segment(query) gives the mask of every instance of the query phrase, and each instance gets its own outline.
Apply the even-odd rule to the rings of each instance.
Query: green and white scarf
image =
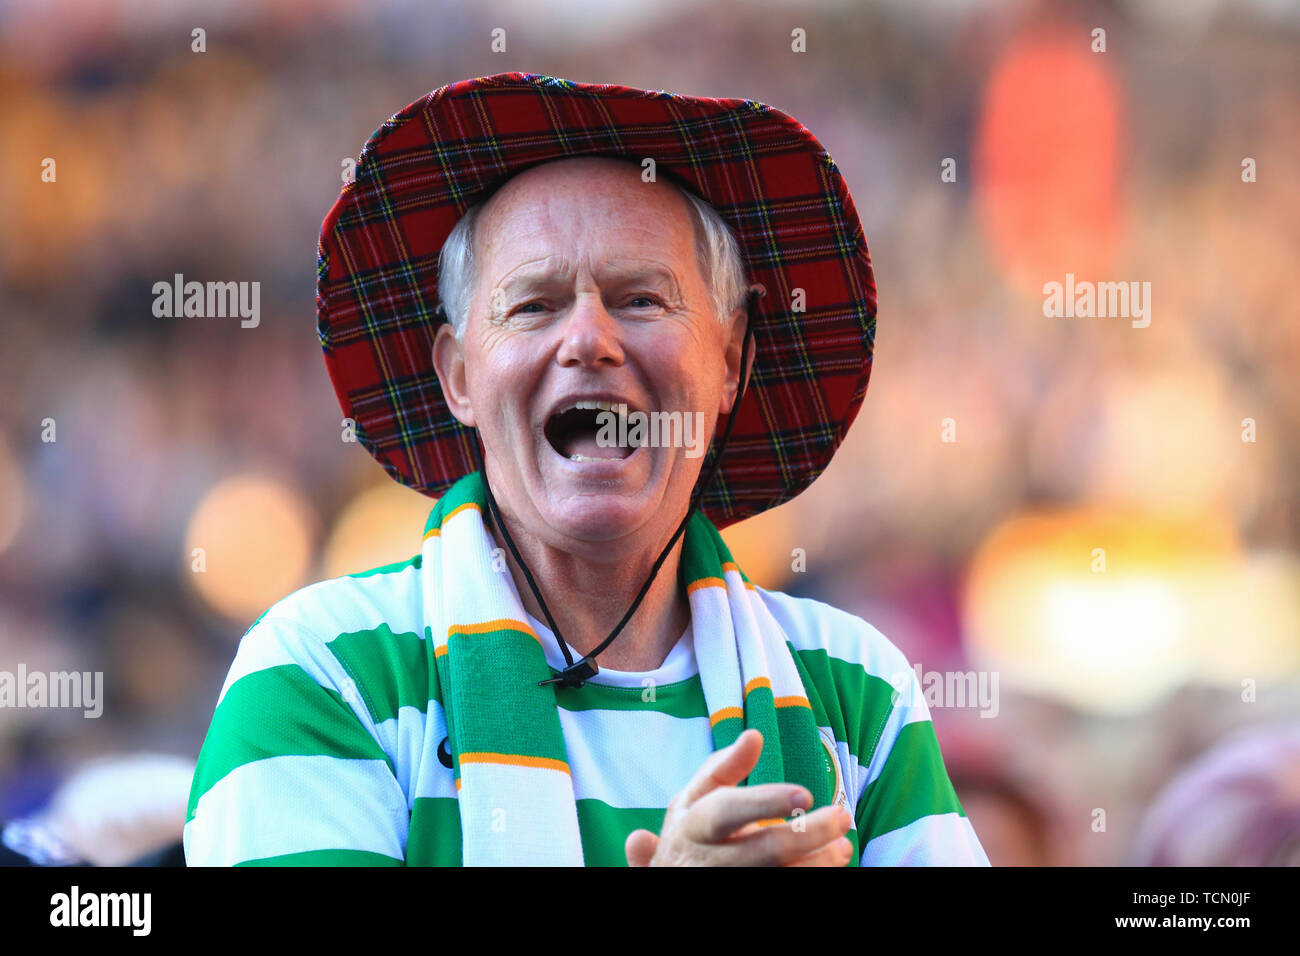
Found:
[[[423,597],[436,659],[456,777],[465,865],[584,865],[575,794],[553,688],[537,683],[555,675],[527,618],[510,574],[494,559],[495,541],[484,525],[485,489],[477,471],[450,488],[431,512],[422,549]],[[715,750],[731,745],[747,727],[761,731],[764,741],[761,758],[745,783],[791,782],[808,788],[818,808],[833,799],[822,744],[806,691],[783,632],[732,558],[716,527],[697,511],[685,530],[680,579],[688,594],[701,684],[711,722]]]

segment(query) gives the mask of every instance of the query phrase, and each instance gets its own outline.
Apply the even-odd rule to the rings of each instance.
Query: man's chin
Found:
[[[635,534],[653,519],[656,509],[640,495],[626,495],[615,492],[585,492],[552,503],[547,509],[548,523],[554,531],[577,542],[597,543],[614,541]]]
[[[581,542],[610,542],[633,535],[654,521],[664,502],[643,481],[636,487],[593,488],[585,485],[551,488],[542,513],[553,530],[568,538]]]
[[[548,449],[539,470],[541,479],[533,505],[552,531],[578,542],[600,543],[623,539],[654,523],[666,506],[661,471],[654,466],[660,450],[641,447],[625,458],[588,461],[571,461]],[[684,500],[677,510],[684,513],[686,505]]]

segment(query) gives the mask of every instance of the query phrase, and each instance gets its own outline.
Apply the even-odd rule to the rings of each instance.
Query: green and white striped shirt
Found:
[[[183,833],[188,865],[460,865],[462,834],[432,639],[424,624],[420,556],[407,561],[310,585],[272,606],[244,635],[224,685],[197,765]],[[904,654],[866,621],[827,605],[758,588],[812,684],[806,693],[828,749],[827,769],[840,800],[854,812],[855,863],[862,865],[989,865],[947,776],[924,698]],[[584,857],[587,865],[626,865],[623,848],[628,833],[641,827],[659,832],[667,806],[714,749],[711,727],[689,627],[658,670],[642,673],[602,670],[594,681],[556,694],[574,788]],[[554,637],[542,623],[530,618],[553,669],[564,665]]]

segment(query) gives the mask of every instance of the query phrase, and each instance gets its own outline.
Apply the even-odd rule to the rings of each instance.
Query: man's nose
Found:
[[[599,293],[583,293],[576,296],[572,307],[563,321],[561,342],[556,361],[565,366],[577,365],[595,367],[604,364],[617,366],[623,363],[624,355],[621,343],[621,329],[619,323],[606,309]]]

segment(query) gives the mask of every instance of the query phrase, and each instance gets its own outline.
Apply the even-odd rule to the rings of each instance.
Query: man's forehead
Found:
[[[642,182],[638,168],[618,160],[563,160],[534,168],[509,181],[489,199],[481,214],[474,239],[480,256],[490,261],[495,280],[516,272],[572,271],[580,257],[595,269],[597,262],[610,271],[621,273],[657,265],[669,274],[684,265],[677,260],[694,258],[694,224],[687,201],[673,185]]]
[[[643,181],[639,167],[628,161],[598,157],[581,157],[548,162],[519,173],[496,190],[483,206],[480,223],[485,230],[492,230],[504,219],[512,220],[512,226],[518,229],[518,220],[538,215],[545,216],[570,210],[589,210],[600,213],[653,214],[656,220],[668,220],[674,227],[691,221],[689,206],[679,189],[669,182]]]
[[[658,182],[643,182],[640,166],[629,160],[606,157],[570,157],[538,164],[515,174],[496,189],[485,205],[487,209],[503,204],[525,192],[548,192],[568,183],[586,191],[594,185],[611,188],[635,189],[642,186],[647,187],[647,192],[665,192]]]

